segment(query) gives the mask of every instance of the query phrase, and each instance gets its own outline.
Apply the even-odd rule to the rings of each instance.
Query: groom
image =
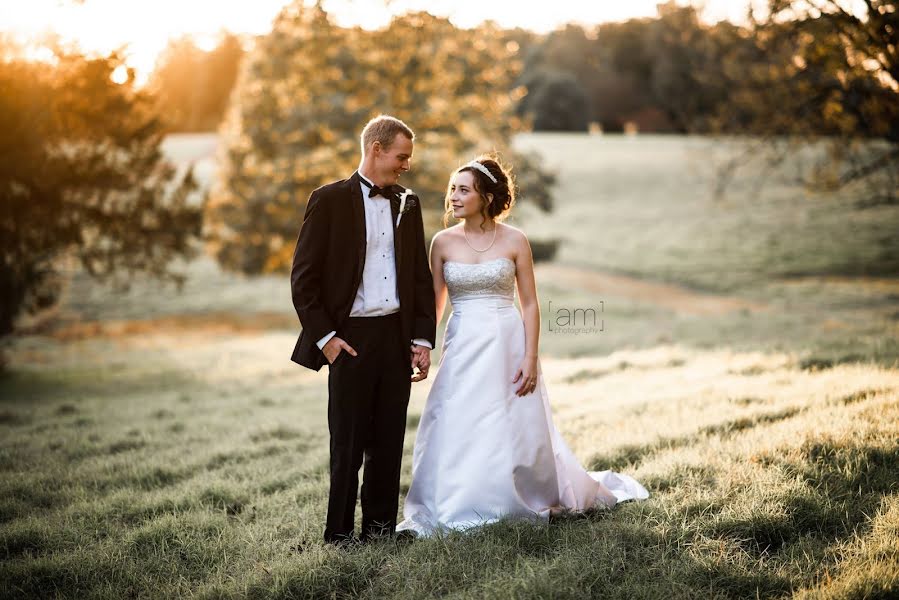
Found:
[[[401,461],[411,382],[427,378],[436,330],[435,299],[425,246],[421,207],[417,198],[396,182],[411,166],[414,132],[398,118],[382,115],[369,121],[361,133],[362,159],[358,170],[345,180],[330,183],[311,192],[292,262],[291,283],[293,302],[303,328],[291,360],[316,371],[328,362],[328,418],[330,437],[330,489],[324,541],[341,545],[354,539],[354,520],[359,470],[365,458],[361,496],[362,526],[360,541],[395,533]]]

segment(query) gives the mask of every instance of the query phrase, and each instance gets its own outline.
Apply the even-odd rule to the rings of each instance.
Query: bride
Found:
[[[558,512],[612,506],[624,500],[648,498],[648,491],[631,477],[610,471],[588,472],[583,469],[554,426],[537,355],[540,318],[530,245],[524,233],[501,222],[515,201],[509,173],[492,158],[483,157],[456,170],[448,186],[445,223],[450,215],[463,222],[440,232],[433,239],[430,257],[439,323],[449,297],[453,311],[447,324],[439,367],[422,415],[413,455],[412,484],[404,504],[404,519],[396,529],[424,536],[451,529],[460,530],[510,517],[543,520]],[[522,313],[513,305],[516,284]]]

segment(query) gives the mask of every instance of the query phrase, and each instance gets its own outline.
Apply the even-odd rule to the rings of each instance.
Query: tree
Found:
[[[221,172],[206,205],[210,248],[224,267],[247,274],[288,270],[305,202],[312,190],[354,170],[360,159],[359,132],[368,119],[383,112],[405,119],[417,132],[413,169],[402,181],[420,196],[431,229],[436,229],[442,215],[447,180],[452,170],[481,151],[497,149],[515,165],[524,197],[545,194],[545,175],[506,147],[513,132],[522,127],[512,113],[516,95],[508,93],[521,65],[516,57],[517,45],[492,23],[470,30],[458,29],[447,20],[423,12],[396,17],[385,29],[374,31],[336,26],[319,4],[312,7],[296,0],[277,15],[271,33],[260,38],[244,64],[222,132]]]
[[[641,130],[687,133],[706,132],[710,129],[709,119],[728,98],[728,89],[721,75],[722,49],[734,42],[733,26],[725,22],[712,26],[701,23],[695,7],[666,2],[658,5],[658,16],[600,25],[590,51],[595,56],[596,72],[590,79],[591,100],[594,115],[606,131],[620,131],[627,122],[636,122]]]
[[[590,50],[591,43],[585,30],[579,26],[570,24],[547,35],[540,44],[531,46],[525,54],[523,70],[516,83],[527,90],[515,110],[518,114],[530,119],[535,131],[586,131],[594,116],[588,93],[589,87],[595,84],[597,65]]]
[[[596,58],[597,65],[596,82],[591,87],[591,102],[595,118],[605,131],[622,131],[626,123],[635,120],[635,116],[655,108],[649,83],[652,71],[651,58],[648,53],[646,41],[652,19],[631,19],[625,22],[603,24],[598,29],[595,40],[590,51]]]
[[[819,143],[828,149],[805,180],[814,189],[835,190],[857,185],[863,206],[899,203],[899,13],[896,2],[887,0],[865,0],[858,12],[850,10],[849,3],[838,0],[770,0],[767,17],[753,23],[751,46],[741,46],[737,54],[728,57],[729,82],[732,88],[731,102],[721,108],[718,129],[759,136],[776,149],[771,161],[778,163],[798,146]]]
[[[205,51],[198,47],[190,36],[170,41],[158,60],[149,82],[150,88],[157,97],[157,108],[171,131],[215,131],[222,121],[244,52],[241,39],[225,31],[216,47],[210,51]]]
[[[198,235],[202,216],[198,207],[190,205],[188,195],[195,188],[190,171],[179,177],[161,155],[162,127],[153,110],[150,95],[135,88],[133,72],[122,85],[112,82],[112,72],[123,64],[119,57],[93,58],[59,50],[54,65],[32,63],[5,54],[0,64],[0,196],[0,337],[12,333],[17,317],[51,305],[56,301],[63,278],[59,260],[72,256],[94,278],[125,284],[128,276],[140,270],[166,280],[178,281],[179,276],[168,268],[174,258],[192,254],[191,239]]]
[[[706,119],[727,99],[727,89],[722,85],[721,70],[721,36],[716,34],[716,28],[701,24],[696,8],[692,6],[679,6],[674,1],[658,5],[659,17],[650,24],[647,32],[645,52],[650,63],[649,86],[654,104],[665,116],[673,131],[681,133],[699,132],[707,129]],[[727,24],[718,25],[726,28]]]
[[[574,74],[563,71],[538,71],[523,80],[529,91],[517,107],[517,112],[523,116],[531,116],[534,131],[587,131],[590,121],[589,100],[585,91]]]

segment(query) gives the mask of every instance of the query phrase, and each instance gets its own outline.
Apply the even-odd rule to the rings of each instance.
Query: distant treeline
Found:
[[[161,57],[147,87],[139,86],[121,51],[98,57],[55,46],[52,60],[34,62],[17,43],[0,34],[0,313],[0,339],[14,330],[17,317],[52,307],[65,283],[62,258],[74,258],[95,278],[127,281],[136,271],[178,281],[181,276],[170,269],[175,258],[190,258],[202,233],[222,265],[248,274],[288,269],[292,255],[298,202],[316,187],[358,164],[357,127],[380,110],[407,117],[422,135],[422,158],[407,182],[423,197],[442,198],[448,165],[492,148],[515,164],[521,197],[549,209],[552,172],[510,147],[514,132],[531,129],[585,131],[595,122],[605,131],[629,130],[741,134],[756,142],[730,162],[736,168],[761,151],[773,166],[805,145],[817,151],[790,166],[812,191],[843,190],[858,208],[892,210],[899,206],[899,10],[896,0],[866,0],[849,10],[847,0],[769,0],[765,18],[745,26],[701,23],[694,8],[662,4],[657,17],[584,28],[570,26],[545,36],[486,23],[467,30],[426,12],[398,15],[381,31],[339,27],[321,6],[293,0],[282,9],[268,34],[248,41],[226,33],[217,47],[205,52],[188,38],[173,42]],[[165,132],[218,130],[225,150],[220,174],[202,209],[188,200],[196,187],[190,172],[178,173],[159,149]],[[880,261],[895,260],[894,244]]]
[[[671,3],[658,5],[658,17],[633,19],[624,22],[603,24],[589,30],[572,24],[545,36],[521,39],[524,65],[519,83],[529,90],[518,105],[519,114],[531,116],[534,131],[586,131],[594,123],[604,131],[618,132],[631,128],[644,132],[694,132],[710,130],[711,120],[728,100],[728,78],[725,73],[735,45],[754,43],[739,28],[725,20],[713,26],[702,23],[694,7]]]
[[[874,2],[865,21],[842,11],[838,2],[823,2],[822,12],[740,26],[724,21],[711,25],[701,21],[695,8],[670,2],[658,5],[658,16],[586,28],[572,24],[543,36],[523,29],[505,30],[502,36],[517,50],[521,68],[509,92],[518,97],[517,112],[537,131],[587,131],[593,126],[612,133],[631,128],[642,132],[715,133],[755,133],[774,127],[776,134],[792,134],[790,119],[760,126],[780,104],[778,98],[809,103],[798,108],[804,120],[813,110],[829,111],[854,94],[867,102],[872,81],[863,81],[843,99],[835,87],[846,86],[847,70],[853,69],[853,56],[882,57],[895,72],[895,38],[899,24],[894,2]],[[254,40],[224,34],[219,45],[210,51],[200,50],[189,37],[172,42],[160,58],[151,80],[170,130],[185,131],[214,130],[222,120],[244,51]],[[815,126],[823,133],[835,133],[831,126],[820,120]],[[875,125],[864,137],[883,137]],[[875,117],[875,121],[893,117],[890,110]],[[408,44],[415,44],[412,32]],[[860,120],[870,121],[871,113]]]
[[[515,48],[523,66],[510,91],[519,96],[517,113],[529,118],[534,130],[587,131],[593,122],[606,131],[621,131],[631,124],[641,131],[687,132],[706,129],[709,116],[728,96],[721,73],[729,45],[751,42],[740,36],[740,30],[726,21],[710,27],[700,22],[693,7],[680,7],[672,3],[659,6],[659,16],[601,25],[590,30],[573,24],[544,36],[523,29],[505,30],[504,36]],[[158,61],[150,82],[159,99],[162,114],[173,131],[214,130],[221,121],[243,56],[243,43],[252,44],[252,40],[224,33],[218,46],[209,51],[202,50],[188,36],[171,42]]]
[[[334,22],[320,21],[311,47],[286,34],[274,42],[269,66],[287,77],[299,69],[297,53],[315,53],[322,70],[308,76],[325,79],[360,59],[358,53],[373,52],[379,55],[402,50],[409,58],[408,69],[399,75],[400,100],[414,90],[435,88],[435,94],[422,99],[432,111],[445,103],[447,64],[436,64],[428,49],[435,44],[456,45],[454,63],[470,65],[462,69],[466,91],[480,90],[485,97],[503,98],[513,109],[500,117],[517,130],[585,132],[591,130],[743,135],[762,141],[773,163],[794,150],[788,144],[827,141],[828,155],[799,176],[813,188],[827,191],[862,183],[858,204],[868,206],[899,203],[899,3],[895,0],[869,0],[850,9],[846,0],[768,0],[763,16],[740,26],[727,21],[705,24],[694,7],[669,2],[658,5],[657,16],[586,28],[572,24],[545,35],[483,23],[475,29],[486,39],[503,44],[508,56],[500,62],[474,61],[469,53],[483,53],[485,46],[464,49],[457,44],[462,31],[453,26],[424,31],[414,18],[404,28],[392,27],[405,18],[395,18],[379,49],[366,49],[336,33]],[[216,48],[203,52],[188,38],[173,42],[160,59],[150,81],[169,131],[214,131],[222,121],[245,53],[260,41],[226,34]],[[376,101],[366,82],[358,78],[341,83],[341,95],[327,94],[331,109],[354,115],[360,106],[386,110],[384,101]],[[316,100],[301,92],[266,113],[271,119],[289,106],[310,105]],[[477,63],[487,65],[480,71],[469,66]],[[274,88],[258,91],[271,96]]]

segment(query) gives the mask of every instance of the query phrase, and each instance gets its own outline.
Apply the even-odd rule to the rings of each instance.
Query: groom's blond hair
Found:
[[[401,133],[412,141],[414,140],[414,132],[404,122],[397,118],[387,115],[382,114],[370,120],[364,127],[360,137],[362,155],[365,156],[368,150],[375,141],[379,141],[385,150],[389,148],[396,138],[397,134]]]

